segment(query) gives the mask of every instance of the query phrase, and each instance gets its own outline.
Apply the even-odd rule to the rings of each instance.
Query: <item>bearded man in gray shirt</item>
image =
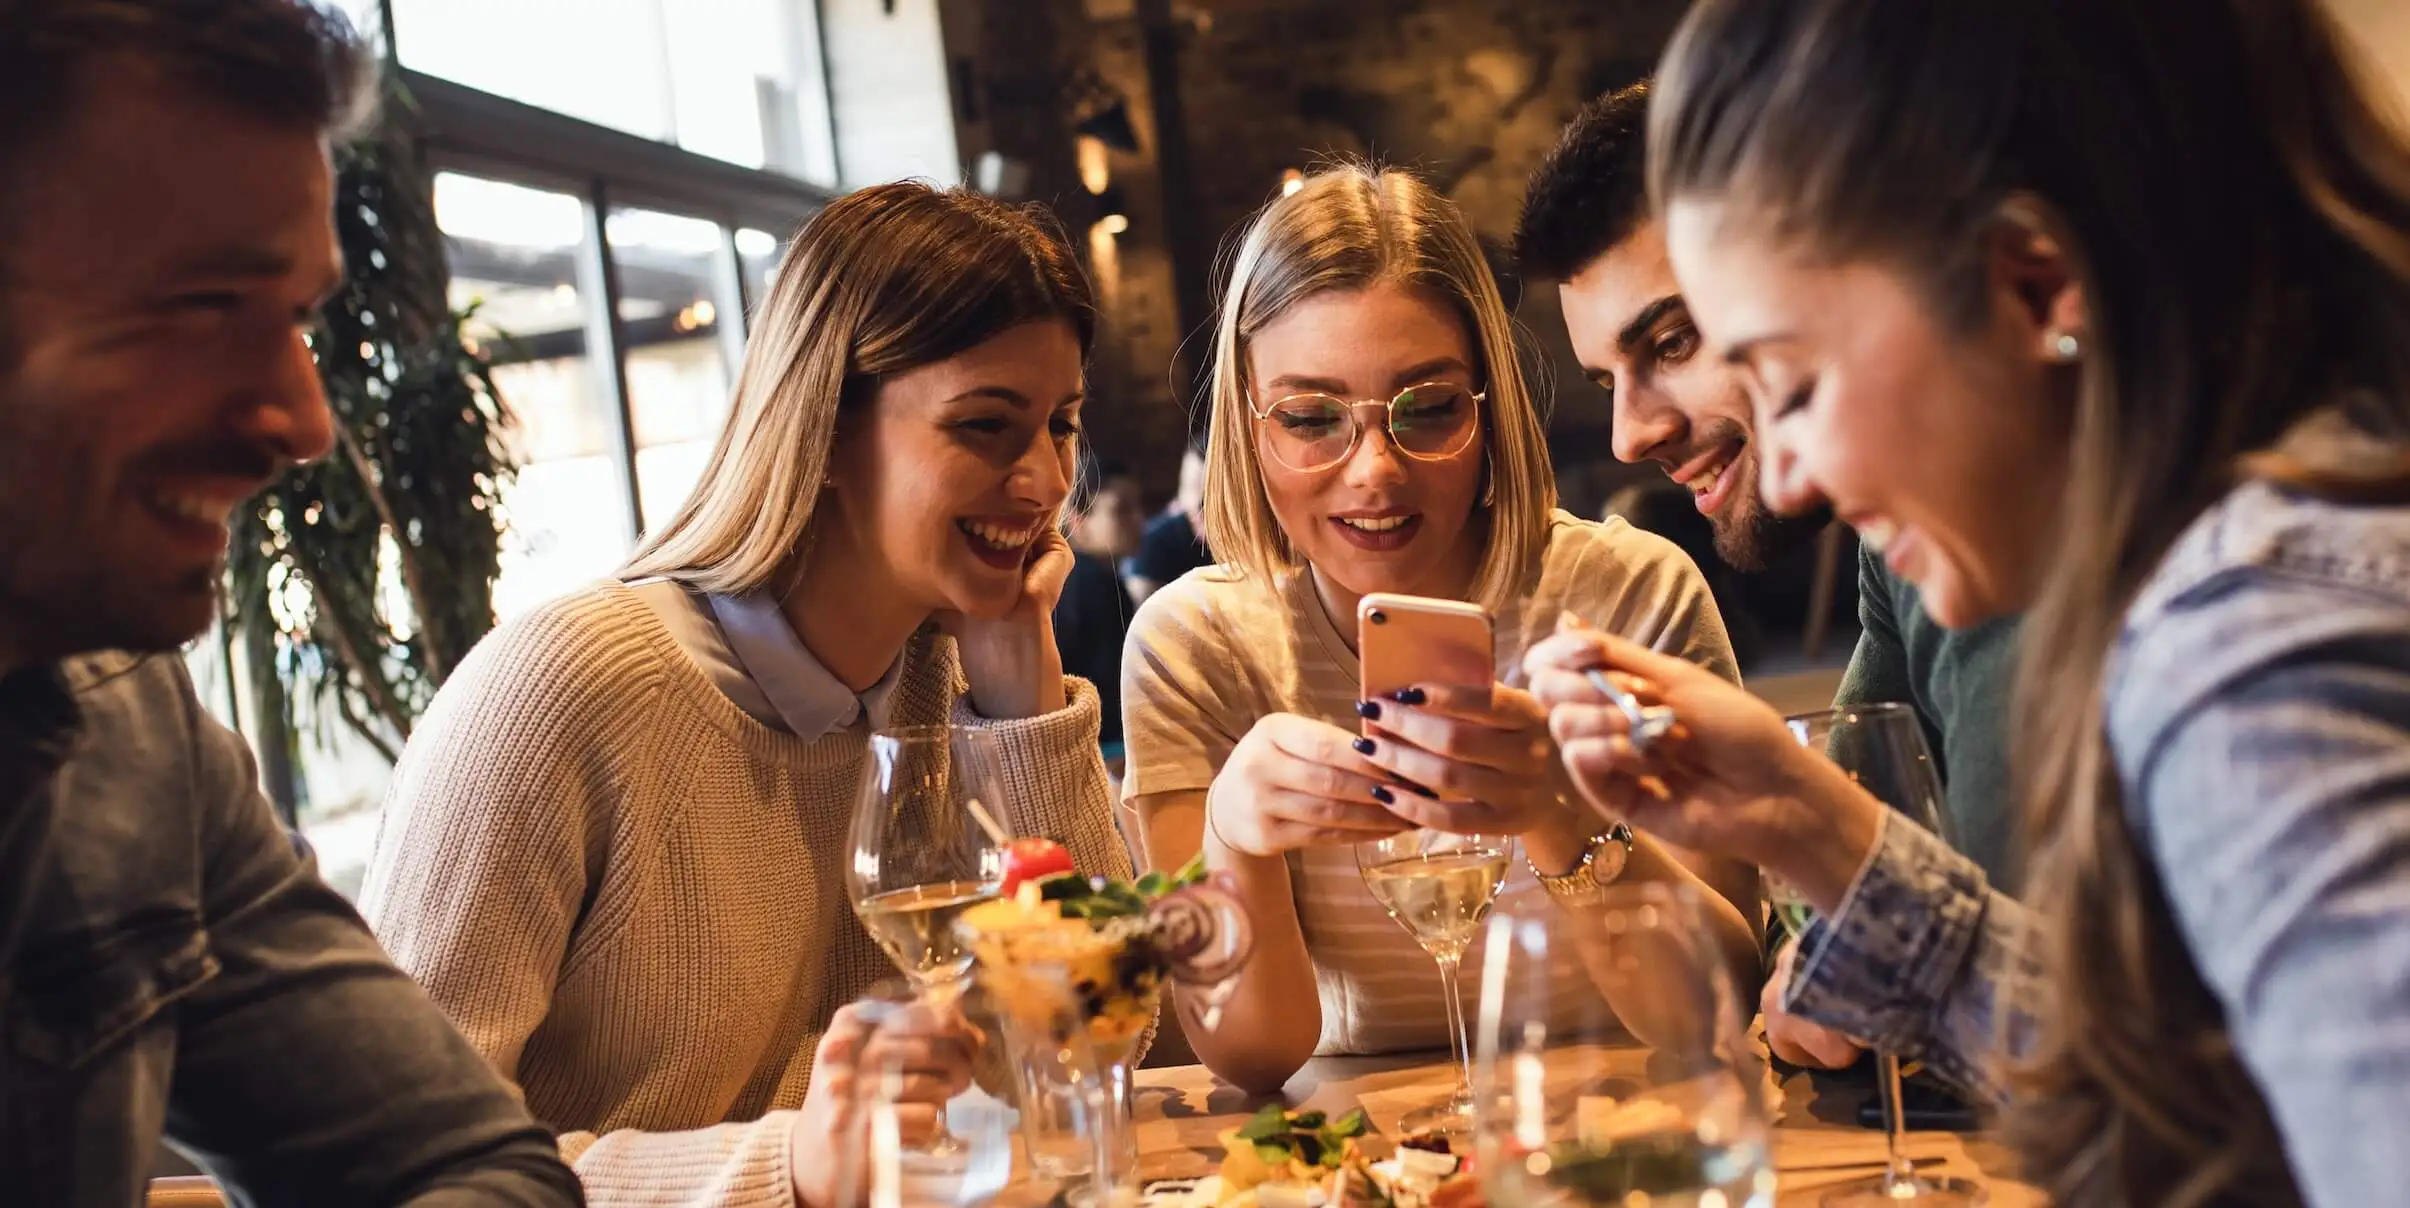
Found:
[[[346,25],[294,0],[0,0],[0,360],[0,1183],[10,1204],[137,1205],[163,1134],[247,1205],[576,1205],[582,1198],[552,1139],[381,949],[269,811],[244,744],[203,712],[176,652],[210,620],[233,511],[283,469],[327,451],[332,428],[304,337],[320,299],[340,282],[327,148],[371,72]]]

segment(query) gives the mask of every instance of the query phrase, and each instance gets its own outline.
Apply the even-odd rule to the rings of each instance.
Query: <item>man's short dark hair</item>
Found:
[[[1569,125],[1531,178],[1514,239],[1516,265],[1525,278],[1569,279],[1638,229],[1648,217],[1645,135],[1650,82],[1645,80],[1590,102]]]
[[[46,133],[65,123],[84,88],[107,87],[107,81],[87,78],[88,66],[119,55],[152,65],[197,94],[272,123],[346,136],[365,118],[376,64],[345,16],[308,0],[0,0],[0,160],[12,157]]]

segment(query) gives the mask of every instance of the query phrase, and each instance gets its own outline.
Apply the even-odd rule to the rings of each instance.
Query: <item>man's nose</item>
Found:
[[[1637,463],[1648,459],[1652,452],[1682,438],[1688,426],[1681,414],[1660,392],[1645,387],[1621,386],[1614,391],[1611,411],[1612,425],[1611,447],[1615,458],[1626,463]]]

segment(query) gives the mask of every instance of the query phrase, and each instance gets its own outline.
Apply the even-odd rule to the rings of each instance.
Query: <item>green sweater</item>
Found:
[[[2008,718],[2015,674],[2017,617],[2001,618],[1960,632],[1944,628],[1925,613],[1914,586],[1892,573],[1875,553],[1861,549],[1859,572],[1861,635],[1834,702],[1837,707],[1883,701],[1904,702],[1914,707],[1941,768],[1954,845],[1981,865],[1996,888],[2015,893],[2015,811],[2009,779]]]

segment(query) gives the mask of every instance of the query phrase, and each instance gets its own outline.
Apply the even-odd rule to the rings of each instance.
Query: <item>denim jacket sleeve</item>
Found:
[[[2268,1104],[2305,1202],[2322,1207],[2398,1201],[2410,1181],[2410,1147],[2373,1142],[2410,1118],[2410,509],[2346,508],[2283,497],[2266,488],[2246,488],[2178,545],[2151,591],[2136,604],[2109,680],[2109,726],[2131,821],[2154,862],[2185,945],[2223,1012],[2236,1053]]]
[[[1886,816],[1876,847],[1836,911],[1809,928],[1785,996],[1785,1010],[1903,1055],[1918,1057],[1947,1079],[1996,1104],[2007,1096],[2001,1058],[2030,1048],[2041,985],[2025,939],[2026,911],[2017,902],[1989,887],[1981,867],[1932,834],[1896,816]]]
[[[2355,509],[2289,499],[2266,487],[2244,487],[2205,517],[2171,551],[2131,610],[2105,684],[2109,742],[2122,780],[2126,818],[2150,856],[2187,950],[2224,1012],[2237,1054],[2267,1100],[2304,1199],[2318,1207],[2393,1202],[2410,1182],[2410,1149],[2371,1141],[2410,1116],[2410,509]],[[2020,909],[1984,886],[1970,863],[1914,828],[1891,823],[1836,915],[1811,932],[1786,1000],[1799,1015],[1927,1057],[1946,1074],[1999,1098],[1984,1055],[2028,1052],[2041,985],[2022,943]]]
[[[183,726],[201,827],[205,925],[220,971],[180,1004],[177,1067],[167,1111],[168,1134],[254,1204],[275,1208],[330,1204],[406,1204],[416,1208],[573,1205],[583,1202],[575,1178],[560,1161],[555,1143],[413,983],[390,962],[353,909],[320,880],[311,861],[280,826],[256,786],[252,759],[240,739],[201,713],[180,665],[174,667],[181,696],[159,710],[160,723]]]

